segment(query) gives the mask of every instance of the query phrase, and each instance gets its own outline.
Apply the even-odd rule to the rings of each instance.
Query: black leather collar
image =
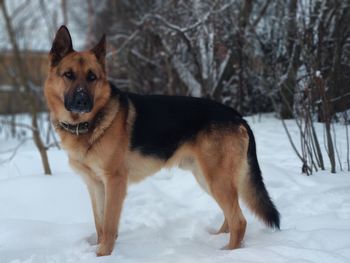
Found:
[[[89,122],[83,122],[76,124],[70,124],[66,122],[58,122],[58,124],[60,127],[68,132],[69,132],[78,136],[80,135],[87,134],[89,131],[89,126],[90,126]]]

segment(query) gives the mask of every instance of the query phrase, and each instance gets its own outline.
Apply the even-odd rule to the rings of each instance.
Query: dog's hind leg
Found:
[[[207,194],[211,195],[209,187],[205,177],[202,172],[200,167],[199,167],[198,163],[193,160],[190,162],[187,161],[186,163],[182,162],[180,167],[186,170],[190,170],[193,174],[196,180],[201,187]],[[220,229],[216,232],[212,232],[212,234],[229,233],[229,229],[228,224],[226,218],[225,219]]]
[[[232,182],[232,178],[237,175],[232,175],[232,169],[224,169],[221,167],[217,167],[216,169],[208,170],[204,169],[206,171],[209,184],[210,192],[212,196],[222,210],[225,216],[225,220],[219,232],[230,233],[230,239],[228,245],[223,248],[228,249],[234,249],[240,247],[241,242],[244,236],[246,227],[246,221],[243,215],[239,205],[238,198],[238,193],[236,188]]]
[[[225,226],[225,221],[222,228],[230,233],[230,237],[229,244],[224,248],[231,249],[238,248],[244,236],[246,227],[246,221],[243,215],[239,206],[238,199],[238,195],[237,191],[231,184],[221,180],[220,175],[219,177],[212,180],[211,186],[211,190],[214,198],[217,202],[223,211],[226,219],[224,220],[227,222],[227,226]]]
[[[239,206],[238,193],[238,189],[241,175],[246,173],[246,150],[247,138],[241,130],[234,130],[232,131],[222,131],[214,132],[203,137],[197,151],[197,159],[208,185],[211,194],[223,211],[225,217],[225,221],[219,232],[222,231],[228,231],[230,234],[230,239],[226,249],[232,249],[240,247],[241,242],[244,236],[246,228],[246,221]]]

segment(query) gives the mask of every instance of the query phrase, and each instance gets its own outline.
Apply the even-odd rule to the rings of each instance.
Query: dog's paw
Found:
[[[207,230],[210,235],[213,235],[226,234],[230,232],[227,230],[220,229],[218,230],[214,229],[210,228],[212,229],[207,229]]]
[[[102,256],[106,256],[111,255],[111,254],[113,250],[114,244],[107,244],[101,243],[98,248],[96,254],[98,257]]]
[[[241,248],[243,247],[243,243],[234,244],[230,244],[230,243],[221,248],[221,250],[232,250],[236,249]]]

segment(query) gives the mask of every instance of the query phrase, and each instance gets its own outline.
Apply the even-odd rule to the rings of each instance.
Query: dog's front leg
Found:
[[[113,175],[108,175],[104,177],[105,193],[105,204],[104,215],[102,240],[100,244],[97,252],[97,256],[102,256],[109,255],[112,253],[116,237],[118,232],[118,228],[123,202],[126,194],[127,182],[127,176],[126,172],[120,172]]]
[[[102,230],[104,211],[105,194],[103,181],[99,180],[99,177],[95,175],[89,167],[80,162],[70,158],[69,162],[71,166],[75,171],[81,175],[86,184],[88,188],[89,193],[92,205],[95,224],[97,235],[97,243],[100,243],[102,238]]]
[[[95,224],[97,235],[97,244],[101,243],[102,237],[102,228],[103,224],[104,208],[105,196],[104,185],[102,182],[94,180],[86,180],[87,182],[88,190],[89,192],[92,205]]]

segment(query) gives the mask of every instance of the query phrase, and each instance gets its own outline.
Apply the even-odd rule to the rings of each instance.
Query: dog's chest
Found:
[[[70,166],[79,174],[85,179],[102,180],[102,177],[107,174],[112,172],[113,168],[111,165],[111,158],[108,152],[105,148],[100,145],[95,145],[91,147],[85,147],[87,146],[77,144],[75,147],[65,147],[64,144],[62,146],[68,154]]]

